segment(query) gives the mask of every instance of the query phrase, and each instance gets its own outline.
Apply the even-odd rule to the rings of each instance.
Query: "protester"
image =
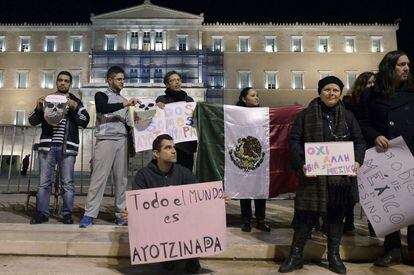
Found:
[[[79,227],[85,228],[93,224],[93,219],[97,217],[99,212],[99,208],[103,197],[107,180],[110,174],[112,174],[115,193],[115,223],[119,225],[126,225],[126,223],[120,216],[120,212],[125,209],[125,194],[127,183],[127,136],[130,129],[131,123],[129,107],[141,102],[135,98],[127,100],[120,93],[124,85],[125,74],[123,68],[114,66],[108,69],[107,75],[108,87],[106,91],[95,93],[95,103],[97,115],[95,136],[96,140],[93,155],[91,180],[86,201],[84,216],[80,222]]]
[[[187,95],[187,93],[181,89],[182,77],[178,72],[174,71],[170,71],[165,74],[163,81],[166,87],[165,94],[157,97],[156,102],[158,107],[162,109],[164,108],[166,104],[177,102],[194,102],[193,98]],[[177,163],[187,168],[192,171],[194,164],[194,154],[197,148],[197,141],[190,141],[188,142],[183,142],[176,145],[177,159]]]
[[[176,185],[192,184],[197,182],[195,177],[191,171],[177,163],[177,155],[174,143],[172,137],[166,134],[161,134],[153,142],[153,160],[148,165],[137,172],[133,185],[133,189],[142,189],[155,188]],[[190,259],[180,260],[185,262],[186,272],[194,274],[201,272],[201,268],[198,257]],[[173,271],[179,261],[171,261],[163,263],[168,270]],[[127,212],[124,210],[123,218],[127,220]]]
[[[355,81],[351,89],[349,89],[348,94],[344,96],[342,100],[344,103],[345,107],[349,110],[356,116],[358,112],[357,107],[359,103],[361,95],[363,91],[370,88],[374,86],[375,80],[375,74],[372,72],[364,72],[359,75]],[[346,210],[345,216],[344,229],[344,233],[349,232],[355,230],[354,221],[354,205]],[[371,236],[375,237],[375,233],[372,228],[371,224],[368,222],[369,231]]]
[[[72,75],[66,71],[62,71],[57,75],[56,86],[57,92],[54,94],[65,99],[66,103],[60,105],[65,106],[61,111],[60,118],[56,125],[49,124],[45,115],[45,107],[54,110],[62,106],[55,106],[55,104],[48,103],[52,108],[46,107],[45,97],[41,97],[37,100],[35,109],[29,116],[29,123],[34,126],[40,124],[42,129],[39,146],[40,182],[37,195],[37,209],[35,217],[29,222],[32,224],[39,224],[49,221],[49,209],[50,197],[56,164],[58,166],[61,184],[62,188],[61,192],[63,201],[62,220],[63,224],[73,224],[72,213],[75,194],[74,179],[74,166],[79,146],[79,127],[86,128],[89,122],[89,114],[80,101],[76,96],[69,92],[72,82]],[[28,160],[28,154],[26,164]]]
[[[360,110],[359,119],[362,131],[368,147],[376,147],[381,150],[387,150],[391,139],[402,136],[410,149],[411,153],[414,153],[414,82],[410,74],[410,62],[406,53],[397,50],[387,53],[379,64],[379,69],[373,89],[365,90],[361,96],[359,110]],[[397,231],[385,236],[384,247],[384,255],[376,260],[374,264],[378,266],[389,266],[401,263],[401,241],[400,232]],[[409,263],[414,264],[414,225],[409,225],[407,233],[407,239],[409,255]]]
[[[327,229],[329,269],[340,274],[346,274],[346,268],[339,255],[339,249],[343,232],[343,222],[345,211],[359,199],[356,178],[347,176],[307,176],[304,147],[305,142],[330,142],[353,141],[354,145],[355,167],[355,172],[357,172],[364,159],[365,145],[358,123],[351,112],[346,109],[340,100],[340,96],[344,85],[341,80],[334,76],[328,76],[318,81],[318,89],[319,97],[312,100],[307,108],[303,110],[294,122],[289,140],[289,147],[292,167],[298,173],[299,181],[296,193],[293,222],[294,234],[289,256],[280,267],[279,272],[286,273],[303,267],[303,251],[304,247],[313,227],[317,225],[320,217],[324,215]]]
[[[247,87],[242,89],[240,93],[238,102],[236,104],[237,106],[248,107],[259,107],[259,99],[257,91],[251,87]],[[255,208],[256,226],[257,229],[267,232],[271,232],[271,228],[265,223],[265,219],[266,199],[254,199]],[[243,223],[241,230],[245,232],[251,232],[251,220],[252,216],[251,199],[240,199],[241,212]]]
[[[22,161],[22,168],[21,175],[27,175],[27,171],[29,167],[30,161],[30,154],[29,154],[25,156]]]

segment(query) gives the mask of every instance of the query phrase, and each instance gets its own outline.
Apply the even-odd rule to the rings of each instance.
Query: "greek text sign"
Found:
[[[192,125],[192,118],[196,103],[194,102],[175,102],[177,103],[166,104],[164,109],[157,108],[156,114],[151,119],[145,120],[138,120],[135,124],[134,128],[135,148],[136,152],[138,152],[152,149],[152,142],[159,134],[168,134],[173,137],[175,143],[178,143],[188,141],[193,141],[197,140],[197,134],[196,130]]]
[[[365,161],[358,174],[358,185],[361,204],[377,235],[378,236],[384,236],[406,226],[414,223],[414,159],[402,137],[398,137],[390,141],[390,145],[387,151],[377,151],[376,147],[366,151]]]
[[[211,182],[207,183],[193,184],[141,190],[127,191],[128,224],[131,261],[132,264],[142,264],[206,256],[221,253],[226,249],[226,218],[222,182]]]
[[[353,142],[322,142],[316,143],[310,142],[312,143],[305,143],[305,156],[307,175],[311,175],[315,176],[320,175],[355,175],[355,170],[354,149]]]

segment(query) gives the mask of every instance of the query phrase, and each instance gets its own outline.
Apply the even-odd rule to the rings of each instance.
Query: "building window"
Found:
[[[15,123],[15,125],[25,125],[25,111],[23,110],[16,110]]]
[[[43,74],[43,78],[41,87],[44,88],[48,89],[52,89],[54,86],[54,71],[44,71]]]
[[[5,36],[0,36],[0,52],[4,52],[5,50]]]
[[[277,77],[277,72],[271,71],[267,71],[266,74],[266,89],[276,89],[278,88]]]
[[[155,35],[155,51],[162,51],[163,49],[163,32],[156,32]]]
[[[138,41],[139,41],[138,34],[139,33],[135,31],[130,33],[130,40],[129,49],[132,50],[138,50],[138,45],[139,45]]]
[[[349,89],[352,87],[356,80],[358,73],[357,71],[346,71],[347,79],[347,83],[346,88]]]
[[[382,43],[382,37],[377,36],[373,36],[371,37],[372,41],[372,45],[371,50],[373,52],[383,52]]]
[[[115,35],[105,35],[105,50],[108,51],[115,51],[117,47],[117,36]]]
[[[219,36],[213,36],[212,39],[212,51],[215,52],[223,52],[224,49],[223,44],[223,37]]]
[[[20,36],[19,49],[20,52],[29,52],[30,50],[30,36]]]
[[[251,87],[251,72],[249,71],[240,71],[238,72],[239,76],[239,88]]]
[[[239,52],[249,52],[250,50],[250,37],[241,37],[240,35],[239,40]]]
[[[266,36],[265,39],[265,51],[268,52],[275,52],[277,51],[276,44],[276,37],[272,36]]]
[[[142,50],[145,51],[150,51],[151,49],[151,37],[150,32],[144,32],[143,35],[143,46]]]
[[[81,71],[71,71],[72,77],[72,88],[78,89],[81,88]]]
[[[353,36],[346,36],[345,39],[345,52],[349,53],[353,53],[356,52],[355,43],[355,37]]]
[[[46,36],[45,40],[44,51],[47,52],[55,52],[56,50],[56,36]]]
[[[224,82],[223,77],[224,79],[223,72],[219,70],[218,70],[211,72],[211,75],[209,75],[209,83],[210,87],[217,88],[221,88],[224,86]]]
[[[154,83],[162,83],[163,81],[163,72],[161,68],[155,68],[154,73]]]
[[[82,50],[82,36],[72,36],[71,39],[71,51],[74,52],[81,52]]]
[[[302,40],[302,36],[292,36],[292,52],[303,52]]]
[[[4,71],[2,70],[0,70],[0,88],[3,88],[4,84]]]
[[[187,35],[178,35],[177,38],[177,50],[180,51],[187,51]]]
[[[295,71],[293,72],[292,73],[292,88],[295,89],[303,89],[305,88],[304,81],[304,72],[301,72]]]
[[[141,71],[141,83],[150,83],[150,69],[148,68],[142,68]]]
[[[21,71],[17,71],[17,81],[16,86],[17,88],[21,88],[23,89],[28,87],[28,83],[29,71],[27,70],[19,70]]]
[[[318,36],[319,40],[318,51],[322,53],[326,53],[330,51],[329,44],[329,37],[327,36]]]
[[[326,77],[331,75],[331,71],[327,71],[321,70],[319,71],[320,77],[320,79],[322,79]]]

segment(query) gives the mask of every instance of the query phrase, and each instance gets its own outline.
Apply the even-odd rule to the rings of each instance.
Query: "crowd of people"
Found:
[[[330,271],[340,274],[346,274],[346,268],[340,257],[339,249],[343,233],[354,230],[354,206],[359,200],[358,189],[356,177],[342,176],[311,176],[306,173],[304,146],[305,142],[335,142],[350,141],[354,143],[355,174],[363,163],[366,149],[376,146],[379,150],[387,150],[391,139],[402,136],[410,149],[414,154],[414,83],[410,73],[408,55],[401,51],[393,51],[386,54],[380,63],[377,73],[367,72],[361,74],[347,94],[343,95],[344,84],[337,76],[327,76],[318,82],[317,95],[294,121],[289,140],[290,163],[298,178],[292,225],[294,232],[289,255],[279,268],[280,273],[290,272],[303,267],[303,251],[312,231],[322,222],[327,238],[327,253]],[[131,130],[130,108],[141,101],[136,98],[126,99],[120,93],[124,85],[125,74],[122,68],[114,66],[107,71],[108,90],[95,93],[96,115],[96,139],[92,162],[93,168],[83,217],[79,225],[82,229],[89,227],[97,216],[108,177],[112,174],[115,193],[115,224],[126,225],[128,218],[125,209],[125,193],[127,185],[127,144],[128,134]],[[74,199],[74,166],[79,144],[78,128],[88,126],[89,115],[79,99],[68,91],[73,78],[69,72],[63,71],[58,74],[56,82],[57,94],[67,98],[67,112],[57,125],[50,125],[44,117],[45,97],[39,98],[29,120],[31,125],[43,125],[39,146],[40,180],[37,196],[37,211],[30,223],[35,224],[47,222],[49,218],[49,204],[53,173],[58,164],[63,199],[62,223],[73,224],[72,211]],[[165,134],[157,137],[153,143],[153,160],[138,172],[133,183],[133,189],[142,189],[194,183],[198,181],[192,173],[197,142],[175,144],[171,136]],[[181,87],[181,75],[174,70],[164,76],[165,94],[156,99],[157,106],[162,109],[168,104],[181,101],[190,102],[195,101]],[[384,255],[375,261],[376,266],[388,266],[401,263],[401,244],[400,231],[385,236]],[[237,106],[251,108],[260,107],[258,91],[251,87],[246,87],[240,93]],[[266,199],[254,199],[256,224],[257,229],[267,232],[272,230],[265,222]],[[240,199],[242,221],[241,228],[243,232],[251,232],[252,206],[251,199]],[[408,227],[407,239],[410,263],[414,263],[414,225]],[[197,258],[186,260],[186,270],[195,274],[201,269]],[[174,263],[170,262],[165,265],[170,269],[174,267]],[[375,234],[370,225],[370,235]]]

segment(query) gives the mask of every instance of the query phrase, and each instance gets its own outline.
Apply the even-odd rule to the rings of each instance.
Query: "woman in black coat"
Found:
[[[346,109],[340,100],[343,84],[341,80],[333,76],[328,76],[318,81],[318,89],[319,97],[311,101],[307,108],[303,110],[294,122],[289,140],[289,147],[292,167],[298,173],[299,181],[296,193],[294,218],[292,224],[295,229],[289,256],[280,267],[279,272],[283,273],[292,271],[303,267],[303,249],[312,229],[318,224],[320,217],[324,217],[327,227],[329,268],[336,273],[345,274],[346,268],[339,255],[339,248],[343,232],[343,221],[346,210],[359,199],[356,178],[347,176],[315,176],[311,177],[306,175],[304,144],[308,142],[354,141],[355,173],[359,170],[359,166],[363,163],[365,152],[365,144],[358,123],[351,112]]]
[[[237,106],[248,107],[259,107],[259,99],[257,91],[251,87],[245,87],[240,93],[238,102],[236,104]],[[266,200],[264,199],[254,199],[255,207],[255,216],[257,221],[256,226],[257,229],[267,232],[271,232],[271,228],[264,222],[265,218]],[[243,221],[243,226],[242,224],[241,230],[245,232],[251,232],[251,220],[252,216],[251,199],[240,199],[241,212]]]
[[[362,131],[369,148],[375,146],[383,150],[387,150],[391,139],[402,136],[410,149],[411,153],[414,153],[414,82],[410,76],[409,61],[407,54],[401,51],[393,51],[386,54],[380,63],[376,81],[373,89],[364,91],[361,97],[358,116]],[[374,264],[378,266],[389,266],[401,263],[401,245],[400,232],[397,231],[386,236],[384,242],[384,256],[380,257]],[[414,225],[408,226],[407,237],[408,249],[411,263],[414,263]]]

